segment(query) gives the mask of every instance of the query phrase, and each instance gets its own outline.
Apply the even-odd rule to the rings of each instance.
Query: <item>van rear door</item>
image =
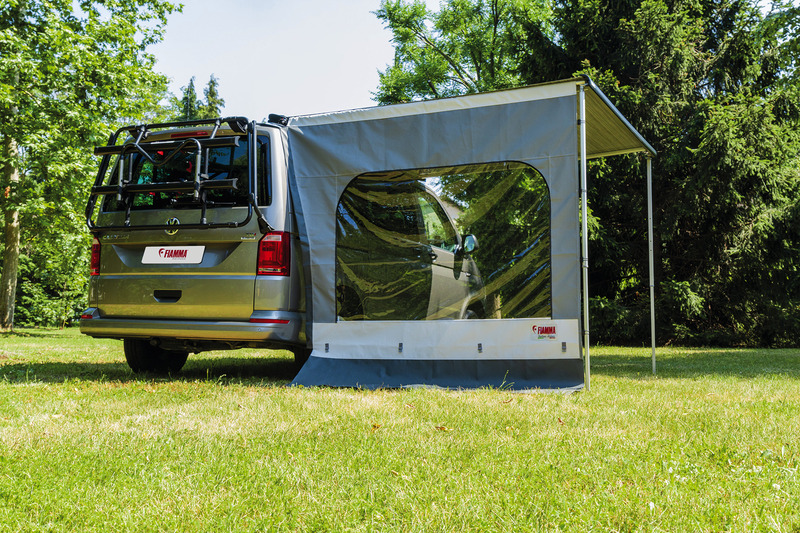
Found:
[[[204,127],[156,132],[141,143],[137,140],[133,149],[124,149],[101,186],[93,189],[103,196],[95,223],[95,234],[101,245],[100,269],[92,284],[91,300],[97,303],[103,316],[111,318],[127,318],[248,321],[253,312],[260,229],[250,191],[258,188],[260,205],[269,205],[268,188],[260,184],[269,180],[268,164],[261,165],[255,177],[256,153],[266,153],[269,138],[249,132]],[[251,150],[253,138],[261,150]]]
[[[255,223],[252,228],[203,230],[178,230],[175,235],[169,236],[163,231],[143,231],[124,234],[112,232],[101,235],[102,251],[102,268],[96,287],[103,316],[111,317],[181,319],[248,320],[253,311],[253,300],[258,244]]]

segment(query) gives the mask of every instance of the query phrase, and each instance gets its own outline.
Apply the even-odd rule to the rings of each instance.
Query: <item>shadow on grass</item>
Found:
[[[285,385],[293,379],[297,371],[293,360],[280,358],[267,358],[205,357],[201,355],[190,356],[186,365],[179,373],[171,375],[162,375],[146,373],[134,374],[124,362],[93,363],[77,362],[57,362],[15,363],[0,365],[0,382],[16,384],[23,383],[61,383],[73,381],[119,382],[124,383],[140,381],[157,381],[190,382],[203,381],[214,382],[222,385],[243,383],[252,385],[275,386]]]
[[[800,378],[800,349],[711,349],[668,349],[656,350],[656,375],[661,378],[693,378],[713,375],[752,378],[772,375],[793,378]],[[644,379],[652,377],[652,362],[650,350],[643,350],[634,354],[620,354],[608,353],[592,355],[591,362],[592,373],[631,379]],[[604,349],[613,352],[613,348]]]
[[[39,330],[25,329],[27,330],[15,330],[12,332],[4,333],[0,334],[0,339],[32,338],[63,338],[69,335],[68,330],[58,330],[54,329],[50,330],[45,329]]]

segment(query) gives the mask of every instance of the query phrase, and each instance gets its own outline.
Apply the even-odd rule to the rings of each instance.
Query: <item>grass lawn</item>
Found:
[[[170,380],[134,376],[126,366],[120,342],[88,339],[73,330],[25,330],[0,338],[0,531],[769,531],[799,532],[800,524],[800,350],[660,349],[658,378],[651,375],[649,349],[592,348],[592,391],[569,394],[518,394],[500,390],[452,391],[415,389],[372,391],[284,387],[293,376],[289,352],[221,352],[191,356],[182,374]]]

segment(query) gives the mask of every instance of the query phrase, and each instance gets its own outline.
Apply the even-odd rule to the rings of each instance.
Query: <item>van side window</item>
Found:
[[[442,318],[445,314],[465,318],[466,314],[450,313],[452,298],[462,299],[472,316],[489,319],[552,317],[551,228],[550,191],[544,175],[531,165],[508,161],[443,167],[372,172],[356,176],[342,192],[336,222],[337,317],[346,320],[415,320]],[[459,247],[466,236],[482,244],[475,254]],[[453,275],[443,276],[444,269],[450,269]]]
[[[449,220],[441,205],[432,197],[425,192],[419,196],[419,201],[425,228],[428,244],[450,251],[455,251],[457,244],[457,239],[456,232]]]
[[[257,150],[256,159],[257,175],[256,179],[257,183],[258,205],[262,206],[271,206],[272,196],[271,164],[269,139],[267,135],[259,135],[257,139]]]

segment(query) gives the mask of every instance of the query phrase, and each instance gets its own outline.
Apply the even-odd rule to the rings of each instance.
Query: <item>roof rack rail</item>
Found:
[[[118,129],[112,136],[115,140],[121,132],[128,132],[130,136],[135,138],[137,133],[140,131],[150,132],[156,129],[163,129],[204,125],[216,125],[217,128],[224,124],[228,124],[231,130],[241,134],[246,132],[249,122],[246,117],[238,116],[232,116],[233,117],[189,120],[187,121],[175,121],[160,123],[142,124],[138,125],[124,126]]]

